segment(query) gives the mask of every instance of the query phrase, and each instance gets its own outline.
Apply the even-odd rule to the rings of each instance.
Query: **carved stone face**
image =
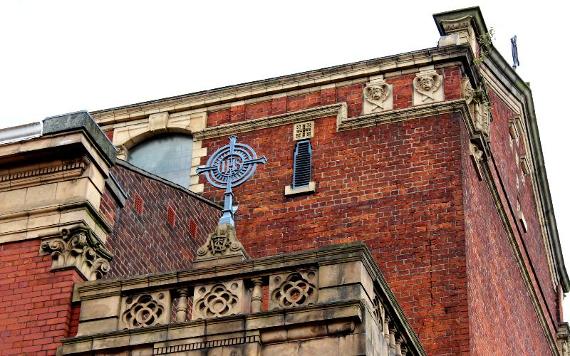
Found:
[[[429,91],[433,89],[435,84],[435,81],[433,77],[431,76],[424,76],[419,79],[419,84],[420,88],[424,91]]]
[[[378,86],[374,85],[376,86],[369,86],[367,89],[367,94],[370,99],[377,101],[383,100],[386,94],[387,90],[385,86]]]

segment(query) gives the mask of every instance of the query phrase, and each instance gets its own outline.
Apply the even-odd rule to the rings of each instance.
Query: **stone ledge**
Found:
[[[284,191],[284,195],[287,196],[292,196],[301,194],[305,194],[312,193],[316,192],[316,184],[314,181],[310,181],[308,185],[294,188],[289,185],[285,186]]]

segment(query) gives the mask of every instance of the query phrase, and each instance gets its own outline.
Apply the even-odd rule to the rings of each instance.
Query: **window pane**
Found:
[[[169,135],[167,136],[161,136],[144,142],[134,147],[129,153],[128,161],[144,170],[152,173],[185,187],[189,186],[191,162],[192,158],[192,141],[191,137],[183,135]]]

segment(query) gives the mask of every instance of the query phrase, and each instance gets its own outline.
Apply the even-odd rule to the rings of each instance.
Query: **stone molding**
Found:
[[[79,159],[63,162],[59,164],[53,164],[43,167],[12,172],[0,176],[0,191],[8,188],[21,187],[36,184],[44,184],[49,182],[62,180],[62,178],[76,178],[81,176],[90,162],[88,158],[85,156]]]
[[[341,120],[347,116],[347,110],[346,103],[337,103],[329,105],[321,106],[304,110],[297,111],[256,119],[204,128],[203,130],[194,133],[194,139],[201,140],[227,136],[235,134],[284,125],[304,122],[330,116],[337,116],[337,120]]]
[[[432,116],[453,112],[460,112],[466,115],[467,107],[464,99],[456,99],[456,100],[433,103],[400,109],[379,113],[375,113],[352,118],[346,118],[337,123],[337,131],[361,128],[383,124],[415,119],[423,117]]]
[[[557,331],[557,339],[558,349],[560,353],[560,356],[570,356],[570,328],[568,323],[564,322],[559,325]]]
[[[112,258],[111,253],[104,247],[100,241],[90,229],[82,227],[78,227],[70,230],[66,229],[62,230],[61,236],[43,239],[40,246],[39,255],[51,255],[52,261],[52,270],[74,267],[88,280],[92,280],[99,279],[109,271],[110,267],[109,263]]]
[[[266,97],[267,99],[276,94],[309,87],[332,84],[336,82],[378,75],[386,73],[419,66],[432,64],[436,60],[444,60],[451,61],[455,60],[464,61],[470,56],[466,48],[458,46],[443,48],[432,48],[343,65],[254,82],[198,92],[189,94],[92,112],[93,116],[100,125],[107,125],[144,118],[151,114],[164,111],[175,112],[200,108],[258,97]]]
[[[260,343],[260,336],[258,335],[249,336],[228,338],[217,340],[212,340],[199,342],[179,344],[180,345],[170,346],[156,347],[153,351],[153,355],[165,355],[177,352],[181,352],[198,350],[218,347],[227,346],[231,346],[244,344],[251,343]]]

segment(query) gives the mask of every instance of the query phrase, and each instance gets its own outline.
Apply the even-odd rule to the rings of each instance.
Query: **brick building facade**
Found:
[[[45,119],[41,135],[0,145],[0,208],[0,246],[2,266],[0,334],[5,354],[55,351],[66,337],[61,353],[75,353],[91,337],[89,353],[97,349],[93,334],[120,330],[103,323],[108,316],[87,317],[84,304],[93,299],[89,287],[111,293],[117,280],[123,297],[139,275],[150,273],[146,283],[173,277],[165,272],[192,270],[197,250],[216,227],[224,192],[209,185],[195,170],[233,135],[269,160],[249,181],[234,190],[240,207],[236,215],[236,234],[248,255],[255,261],[283,254],[325,249],[342,244],[363,242],[381,273],[377,287],[390,321],[379,322],[387,339],[387,354],[473,355],[567,355],[568,329],[562,320],[561,299],[570,286],[560,248],[530,90],[486,39],[488,32],[478,7],[433,15],[441,36],[436,47],[403,54],[90,113],[97,125],[85,113]],[[188,188],[180,186],[128,163],[129,152],[151,140],[175,134],[187,135],[192,141]],[[55,237],[67,245],[78,228],[89,237],[83,244],[94,251],[95,260],[88,256],[63,258],[63,250],[52,244]],[[253,301],[259,286],[262,314],[271,312],[272,279],[243,277]],[[292,178],[300,167],[297,152],[300,142],[310,145],[308,180],[297,186]],[[281,349],[261,346],[252,355]],[[76,282],[95,279],[108,280],[97,284]],[[335,302],[351,298],[341,292]],[[133,352],[140,346],[119,346]],[[171,298],[187,298],[177,291]],[[274,345],[288,345],[283,338]],[[77,139],[70,145],[68,135]]]

